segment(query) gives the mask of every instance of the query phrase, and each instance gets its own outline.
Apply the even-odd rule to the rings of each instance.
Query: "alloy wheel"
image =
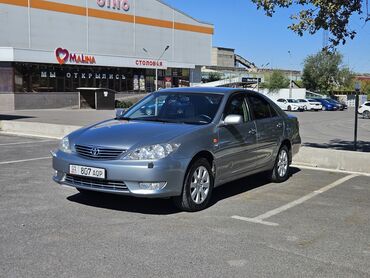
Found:
[[[210,176],[208,170],[203,166],[199,166],[194,172],[191,179],[190,190],[191,197],[195,204],[201,204],[206,200],[209,193],[210,187]]]
[[[286,174],[288,170],[288,154],[285,149],[282,149],[280,152],[278,160],[277,169],[278,174],[280,177],[284,177]]]

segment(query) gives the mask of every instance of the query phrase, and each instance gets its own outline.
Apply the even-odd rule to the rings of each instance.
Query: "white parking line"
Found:
[[[51,159],[50,155],[49,157],[43,157],[30,159],[20,160],[10,161],[0,162],[0,165],[13,164],[25,162],[36,161],[40,160],[44,160]]]
[[[342,170],[325,168],[311,166],[303,165],[296,165],[292,164],[291,167],[294,167],[302,169],[319,171],[336,173],[351,174],[361,175],[364,176],[369,176],[370,178],[370,173],[359,172]]]
[[[55,140],[42,140],[38,141],[28,141],[20,142],[10,143],[6,143],[0,144],[0,146],[8,146],[17,145],[30,144],[34,144],[48,142],[58,142]]]
[[[280,213],[301,204],[312,198],[329,190],[355,177],[360,176],[356,174],[351,174],[353,175],[346,176],[320,189],[310,193],[298,199],[280,207],[267,212],[263,214],[253,218],[250,218],[238,216],[232,216],[231,218],[248,222],[260,224],[272,226],[277,226],[280,224],[264,221],[264,220]]]

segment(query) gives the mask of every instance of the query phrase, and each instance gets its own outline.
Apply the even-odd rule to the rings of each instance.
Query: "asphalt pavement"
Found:
[[[280,184],[269,184],[263,175],[257,175],[227,184],[215,190],[211,207],[199,213],[185,213],[174,209],[170,200],[152,200],[106,195],[85,196],[70,188],[59,186],[51,181],[52,172],[49,151],[58,145],[58,141],[0,135],[0,277],[261,277],[370,277],[370,177],[293,168],[293,175],[287,182]]]

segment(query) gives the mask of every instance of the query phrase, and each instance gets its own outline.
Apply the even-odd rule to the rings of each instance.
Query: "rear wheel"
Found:
[[[214,178],[212,173],[212,169],[208,161],[204,158],[200,158],[191,165],[188,171],[184,182],[183,191],[181,195],[173,198],[174,204],[180,209],[186,211],[192,212],[199,211],[205,209],[208,205],[210,201],[213,189],[214,183]]]
[[[288,106],[287,109],[289,111],[291,111],[291,106]]]
[[[274,167],[271,174],[271,180],[274,182],[278,183],[286,181],[289,177],[290,167],[289,162],[290,164],[290,153],[287,146],[283,145],[280,149],[276,158]]]

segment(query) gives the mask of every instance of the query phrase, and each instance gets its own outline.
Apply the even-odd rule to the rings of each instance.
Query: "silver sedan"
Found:
[[[282,182],[289,178],[289,168],[293,155],[299,151],[301,141],[297,118],[286,114],[273,102],[261,94],[251,91],[223,88],[178,88],[158,91],[149,95],[123,114],[115,118],[80,129],[63,138],[59,149],[53,153],[54,180],[58,183],[74,187],[84,194],[99,192],[145,197],[166,198],[170,196],[181,210],[196,211],[206,208],[210,201],[213,189],[218,186],[255,173],[264,172],[275,182]]]

